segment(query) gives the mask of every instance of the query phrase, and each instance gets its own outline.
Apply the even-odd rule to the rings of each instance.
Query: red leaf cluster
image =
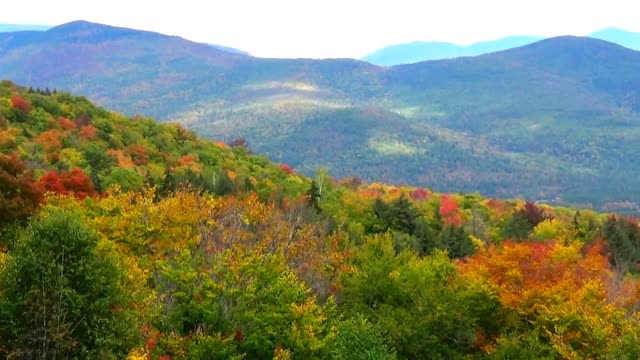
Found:
[[[177,159],[178,164],[182,166],[194,163],[194,159],[189,155],[185,155]]]
[[[425,189],[419,188],[415,190],[411,193],[411,195],[412,199],[417,200],[425,200],[427,199],[429,195],[427,191]]]
[[[439,215],[445,218],[450,216],[452,214],[457,210],[458,206],[457,202],[450,196],[446,194],[442,195],[439,210]]]
[[[59,150],[62,146],[62,139],[63,133],[58,129],[54,129],[42,132],[36,139],[36,143],[42,144],[47,152],[51,152]]]
[[[88,175],[82,172],[81,168],[76,168],[69,172],[64,171],[59,173],[55,171],[52,171],[44,175],[39,179],[39,183],[44,190],[63,195],[72,195],[79,199],[83,199],[89,196],[92,197],[97,195],[92,182]]]
[[[146,148],[142,145],[138,144],[132,144],[125,150],[132,159],[135,165],[142,166],[146,165],[148,162],[148,157]]]
[[[444,219],[444,223],[447,225],[461,226],[464,221],[460,214],[457,212],[458,206],[456,200],[447,194],[442,195],[438,214]]]
[[[31,103],[26,99],[18,95],[13,95],[11,99],[12,107],[21,111],[26,114],[30,112],[31,108]]]
[[[294,173],[294,170],[288,165],[284,164],[280,164],[279,166],[281,170],[291,175],[295,174]]]
[[[518,211],[518,214],[528,221],[532,226],[536,226],[543,221],[547,219],[552,219],[553,217],[548,215],[544,210],[536,205],[532,202],[527,201],[522,209]]]
[[[96,139],[96,135],[97,129],[93,126],[89,124],[89,125],[82,126],[79,132],[79,136],[84,139],[87,140],[94,140]]]
[[[16,154],[8,155],[0,153],[0,224],[18,220],[23,220],[27,218],[35,212],[44,199],[42,190],[35,181],[32,171],[26,171],[26,165]]]
[[[59,121],[60,125],[63,130],[69,130],[74,129],[76,128],[76,124],[72,121],[66,118],[62,117],[60,117]]]

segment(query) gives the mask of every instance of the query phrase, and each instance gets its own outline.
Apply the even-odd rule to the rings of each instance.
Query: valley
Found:
[[[125,114],[149,116],[180,123],[209,138],[227,141],[245,137],[251,149],[309,175],[322,166],[338,177],[359,176],[365,180],[425,186],[442,191],[479,192],[488,196],[517,197],[607,209],[629,202],[634,209],[640,201],[640,185],[634,176],[639,170],[637,151],[639,113],[640,53],[614,44],[590,38],[562,37],[548,39],[526,46],[480,56],[427,62],[384,68],[356,60],[264,59],[228,52],[175,37],[78,21],[43,32],[0,34],[0,76],[35,87],[68,89]]]

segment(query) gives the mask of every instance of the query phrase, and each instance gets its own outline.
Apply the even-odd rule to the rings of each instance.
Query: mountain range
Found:
[[[544,37],[536,36],[513,36],[495,40],[479,42],[468,45],[460,45],[444,42],[424,42],[420,41],[395,45],[391,45],[375,51],[363,57],[362,60],[378,65],[389,66],[414,63],[424,61],[446,59],[467,56],[475,56],[509,49],[530,44],[544,39]],[[589,37],[615,43],[634,50],[640,50],[640,34],[615,28],[608,28],[586,35]]]
[[[19,24],[12,24],[0,23],[0,33],[5,33],[21,31],[46,31],[52,28],[52,26],[46,25]],[[215,44],[208,44],[213,47],[227,52],[245,55],[251,55],[247,52],[232,47]]]
[[[53,26],[45,25],[22,24],[14,24],[0,23],[0,32],[4,32],[27,31],[44,31],[49,29]]]
[[[566,36],[542,40],[525,46],[484,55],[388,67],[382,67],[351,59],[312,60],[306,59],[265,59],[232,53],[171,36],[78,21],[47,30],[0,34],[0,76],[28,86],[72,91],[128,115],[142,114],[168,121],[178,121],[208,138],[228,141],[243,137],[252,149],[309,175],[322,166],[338,177],[357,175],[367,180],[428,186],[440,191],[479,191],[488,196],[515,197],[616,209],[637,207],[640,202],[640,147],[640,52],[598,39]]]

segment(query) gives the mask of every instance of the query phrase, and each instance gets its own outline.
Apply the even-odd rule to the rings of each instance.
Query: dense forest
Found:
[[[0,85],[0,356],[15,359],[75,358],[82,359],[534,359],[637,359],[640,355],[640,266],[640,226],[636,218],[523,201],[487,198],[477,194],[444,194],[421,188],[364,182],[357,177],[336,179],[320,168],[312,179],[298,175],[287,165],[253,154],[242,138],[227,144],[205,140],[176,124],[160,124],[143,117],[128,118],[95,106],[84,98],[56,90],[26,89],[4,80]]]

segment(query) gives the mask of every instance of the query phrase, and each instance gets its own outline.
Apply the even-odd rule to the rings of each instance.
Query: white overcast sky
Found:
[[[633,0],[441,0],[437,1],[383,0],[181,0],[98,0],[3,0],[0,12],[0,23],[56,25],[75,20],[83,20],[177,35],[191,40],[230,46],[264,57],[360,57],[383,46],[412,41],[445,41],[462,44],[514,35],[583,35],[607,27],[615,27],[640,32],[640,2]]]

